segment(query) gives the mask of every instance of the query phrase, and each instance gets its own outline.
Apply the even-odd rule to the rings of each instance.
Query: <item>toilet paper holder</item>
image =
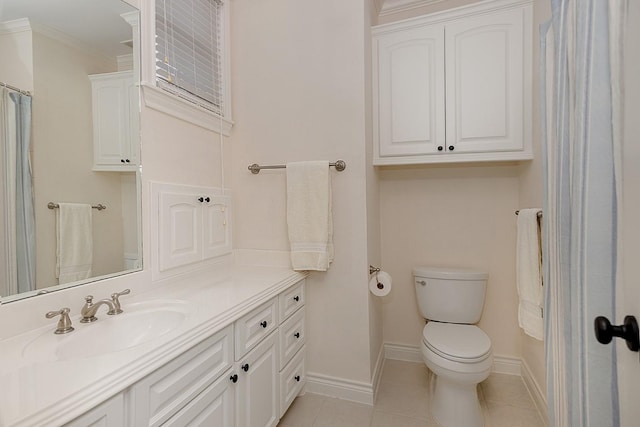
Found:
[[[369,274],[371,275],[375,273],[376,275],[377,288],[379,289],[383,289],[384,287],[384,285],[380,282],[378,278],[378,274],[381,270],[380,268],[370,265],[369,268]]]

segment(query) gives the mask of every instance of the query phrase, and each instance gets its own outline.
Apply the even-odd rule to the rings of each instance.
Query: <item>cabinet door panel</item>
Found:
[[[206,259],[226,254],[231,252],[231,227],[230,223],[231,213],[230,209],[231,205],[231,198],[226,196],[211,197],[211,201],[203,204],[203,217],[204,221],[203,230],[204,238],[203,257]]]
[[[121,427],[124,423],[124,402],[122,394],[118,394],[105,402],[99,405],[90,411],[71,422],[65,425],[65,427]]]
[[[159,238],[160,242],[159,267],[161,271],[201,260],[202,211],[196,195],[162,192],[160,196],[159,209]]]
[[[300,350],[284,369],[280,372],[281,402],[281,418],[285,413],[295,398],[300,392],[306,381],[305,360],[305,347],[303,346]]]
[[[443,142],[445,137],[444,96],[444,33],[442,25],[433,27],[405,30],[381,38],[377,41],[378,101],[373,103],[378,110],[376,119],[378,123],[379,153],[380,157],[389,156],[424,154],[434,152],[438,144]]]
[[[447,147],[453,146],[456,152],[468,152],[514,150],[523,149],[524,144],[523,129],[523,99],[525,90],[523,83],[524,52],[525,52],[523,35],[524,17],[522,9],[504,12],[489,14],[452,23],[446,26],[447,104]]]
[[[282,324],[279,329],[280,340],[280,360],[281,358],[280,368],[283,368],[304,344],[306,339],[305,326],[305,312],[304,308],[302,308]]]
[[[248,427],[273,427],[279,422],[279,386],[278,375],[279,369],[278,356],[277,333],[272,333],[240,362],[239,376],[236,391],[237,422],[239,426]],[[246,372],[241,367],[247,364],[248,368]]]
[[[235,328],[235,360],[238,361],[252,348],[258,344],[261,340],[277,328],[278,324],[277,310],[278,302],[278,298],[274,298],[270,301],[255,309],[236,321]]]

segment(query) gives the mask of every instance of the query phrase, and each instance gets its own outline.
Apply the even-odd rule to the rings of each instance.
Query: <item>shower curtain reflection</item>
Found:
[[[0,289],[0,295],[7,295],[15,293],[35,290],[35,220],[30,159],[31,127],[31,97],[2,87],[0,95],[0,135],[2,146],[2,155],[3,183],[2,194],[3,208],[0,214],[2,225],[1,237],[3,242],[2,259],[4,289]]]

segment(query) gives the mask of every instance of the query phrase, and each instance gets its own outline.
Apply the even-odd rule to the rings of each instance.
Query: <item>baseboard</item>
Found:
[[[372,386],[373,392],[373,402],[375,402],[377,396],[380,383],[380,379],[382,375],[385,356],[384,345],[381,345],[378,355],[372,378],[373,378],[373,382]]]
[[[421,351],[419,347],[405,345],[401,344],[385,343],[384,345],[385,359],[399,360],[404,361],[420,363],[423,363]],[[514,375],[521,375],[521,361],[520,359],[501,356],[494,356],[494,361],[492,371],[494,373]]]
[[[364,404],[373,405],[374,401],[374,389],[372,384],[355,381],[309,372],[307,374],[307,380],[304,391],[308,392],[332,397]]]
[[[548,425],[548,407],[545,395],[535,379],[530,369],[524,360],[522,363],[522,377],[526,387],[530,394],[538,411],[542,415],[541,417],[547,427]]]

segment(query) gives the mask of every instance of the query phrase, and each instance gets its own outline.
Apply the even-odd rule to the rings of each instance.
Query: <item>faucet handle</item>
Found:
[[[51,311],[45,314],[46,319],[50,319],[59,315],[60,317],[58,322],[57,327],[54,333],[57,334],[65,334],[73,331],[72,323],[69,316],[70,310],[69,308],[63,308],[57,311]]]
[[[94,297],[92,295],[88,295],[84,297],[85,301],[88,306],[92,305],[92,301]]]
[[[118,293],[113,293],[111,296],[114,307],[114,308],[107,313],[107,314],[111,315],[120,314],[124,311],[121,309],[121,305],[119,301],[119,297],[123,295],[127,295],[131,293],[130,289],[126,289]]]

